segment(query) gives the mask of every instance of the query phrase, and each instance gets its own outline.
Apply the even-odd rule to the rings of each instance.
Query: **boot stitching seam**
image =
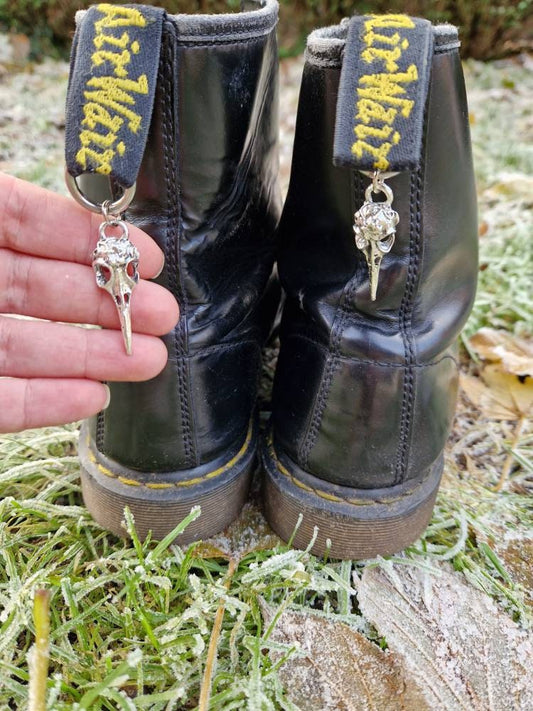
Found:
[[[313,410],[310,425],[299,454],[303,469],[307,466],[310,453],[315,444],[331,387],[334,375],[340,363],[340,346],[348,313],[346,309],[346,301],[352,297],[358,285],[358,281],[356,277],[349,282],[342,297],[342,302],[338,309],[336,317],[337,321],[333,328],[331,344],[331,352],[327,358],[327,362]]]
[[[422,186],[421,169],[411,174],[410,225],[410,254],[408,272],[406,285],[400,308],[400,331],[404,344],[406,362],[404,380],[400,421],[400,429],[394,485],[401,483],[405,474],[408,455],[408,442],[411,431],[415,388],[414,365],[416,361],[416,354],[412,328],[412,312],[415,289],[418,280],[421,239],[420,229],[421,225],[420,196]]]
[[[332,331],[331,347],[331,353],[328,353],[326,367],[323,374],[317,398],[315,400],[310,423],[306,428],[306,434],[299,452],[299,456],[303,468],[307,468],[311,450],[315,445],[330,391],[334,375],[341,361],[340,346],[345,324],[349,313],[347,307],[358,286],[360,266],[359,259],[356,263],[355,274],[345,287],[336,314]],[[362,190],[362,176],[358,173],[356,177],[358,181],[358,188]],[[352,183],[354,176],[352,172],[349,179]],[[355,191],[351,189],[352,196]]]
[[[95,442],[96,446],[99,451],[103,451],[105,443],[105,411],[100,411],[97,415],[96,421]]]
[[[405,368],[405,364],[368,359],[355,357],[347,355],[339,354],[339,359],[341,362],[366,364],[399,369]],[[422,369],[429,366],[435,366],[446,360],[451,360],[459,368],[459,363],[453,355],[446,353],[438,358],[427,362],[414,362],[411,367],[417,369]],[[328,347],[306,335],[298,333],[293,333],[285,337],[288,340],[293,338],[304,340],[317,347],[323,351],[328,352]]]
[[[179,145],[179,128],[177,124],[177,109],[174,115],[174,94],[171,73],[166,71],[161,98],[163,105],[164,166],[167,189],[167,200],[170,207],[167,217],[167,239],[165,255],[168,266],[169,286],[180,302],[182,315],[174,332],[174,345],[177,357],[175,362],[186,465],[190,465],[195,459],[192,445],[190,415],[190,406],[186,384],[187,374],[183,358],[185,352],[187,301],[179,276],[181,272],[179,261],[179,247],[181,232],[181,213],[180,194],[177,174],[176,149]],[[168,42],[165,47],[164,59],[169,66],[173,66],[174,43]],[[173,27],[169,34],[175,39]]]

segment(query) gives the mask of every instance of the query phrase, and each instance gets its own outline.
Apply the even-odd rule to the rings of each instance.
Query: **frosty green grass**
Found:
[[[0,437],[0,709],[21,709],[28,704],[28,652],[35,638],[32,611],[35,590],[45,589],[51,592],[50,668],[47,689],[47,707],[59,711],[70,709],[194,709],[210,695],[209,709],[295,709],[278,679],[277,669],[295,649],[269,641],[273,623],[265,627],[259,606],[262,598],[280,613],[285,609],[302,609],[345,622],[382,645],[387,645],[359,613],[352,575],[381,561],[354,563],[320,559],[282,544],[269,532],[257,508],[248,504],[241,518],[225,536],[183,549],[168,539],[160,543],[138,541],[132,518],[126,515],[131,541],[120,540],[104,532],[83,508],[80,490],[76,425]],[[463,340],[485,324],[527,336],[533,334],[533,317],[529,299],[533,219],[524,186],[532,183],[532,128],[527,109],[531,88],[531,71],[515,59],[490,65],[466,64],[482,222],[480,286],[474,310]],[[527,627],[531,621],[531,591],[515,578],[493,546],[491,536],[507,532],[526,539],[532,528],[533,435],[528,427],[512,450],[516,465],[503,492],[493,492],[503,460],[510,450],[512,426],[483,422],[465,406],[461,407],[448,455],[445,477],[430,526],[421,540],[392,560],[392,565],[415,565],[430,569],[452,566],[467,582],[489,594],[518,623]],[[223,612],[220,634],[212,648],[216,652],[212,678],[205,675],[207,652],[222,600]],[[464,450],[476,457],[480,476],[468,475],[460,462]],[[272,648],[284,655],[275,664],[266,652]]]

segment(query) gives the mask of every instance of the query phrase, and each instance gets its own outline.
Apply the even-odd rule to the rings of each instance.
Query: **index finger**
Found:
[[[91,264],[92,254],[98,238],[98,228],[102,221],[102,217],[87,210],[80,206],[73,200],[16,178],[0,173],[0,246],[22,253],[84,264]],[[130,239],[140,251],[139,271],[143,278],[151,278],[160,273],[164,258],[161,250],[149,236],[137,227],[129,225]]]

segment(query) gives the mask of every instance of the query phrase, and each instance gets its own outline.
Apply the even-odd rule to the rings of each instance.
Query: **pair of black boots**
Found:
[[[125,217],[151,234],[166,254],[166,265],[158,281],[175,294],[182,311],[177,328],[165,338],[170,360],[161,375],[145,384],[114,383],[109,408],[81,430],[82,495],[97,522],[121,534],[124,506],[131,508],[139,535],[164,536],[198,504],[202,513],[185,531],[183,542],[216,534],[239,514],[260,451],[265,473],[263,496],[266,518],[283,539],[305,548],[319,527],[312,552],[344,558],[362,558],[399,551],[422,533],[430,517],[443,468],[442,453],[454,412],[457,383],[455,340],[472,307],[477,273],[476,203],[466,101],[455,28],[437,27],[399,15],[357,18],[310,34],[298,110],[290,189],[281,218],[278,188],[278,60],[276,38],[277,2],[243,2],[242,13],[214,16],[163,16],[153,108],[134,200]],[[284,295],[271,425],[260,443],[255,405],[263,345],[270,334],[280,302],[276,263]]]

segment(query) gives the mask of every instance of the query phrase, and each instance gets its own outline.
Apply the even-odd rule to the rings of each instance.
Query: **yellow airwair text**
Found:
[[[146,95],[149,89],[147,76],[143,74],[134,79],[129,76],[129,66],[132,56],[140,51],[139,41],[132,41],[126,29],[119,35],[114,28],[145,27],[146,21],[141,12],[133,8],[100,3],[96,8],[103,16],[94,24],[95,34],[93,41],[95,50],[91,56],[92,66],[97,67],[107,64],[112,70],[108,75],[93,77],[87,81],[84,93],[83,118],[81,122],[80,140],[81,146],[76,155],[77,162],[85,169],[89,164],[98,173],[109,175],[112,170],[113,160],[117,154],[123,156],[126,150],[125,142],[117,140],[119,132],[125,123],[131,133],[136,134],[141,126],[142,116],[135,111],[136,94]]]
[[[372,16],[365,22],[361,58],[364,63],[372,65],[379,64],[381,71],[362,75],[357,89],[357,110],[354,131],[357,140],[353,143],[351,151],[359,160],[370,154],[374,160],[374,169],[387,170],[390,164],[388,158],[391,148],[400,142],[401,136],[394,124],[399,114],[408,119],[414,105],[413,101],[405,98],[405,86],[418,80],[418,73],[416,65],[412,64],[404,71],[400,71],[398,61],[409,46],[409,40],[401,34],[401,30],[414,28],[415,24],[407,15],[399,15]],[[395,30],[392,34],[383,32],[390,29]]]

